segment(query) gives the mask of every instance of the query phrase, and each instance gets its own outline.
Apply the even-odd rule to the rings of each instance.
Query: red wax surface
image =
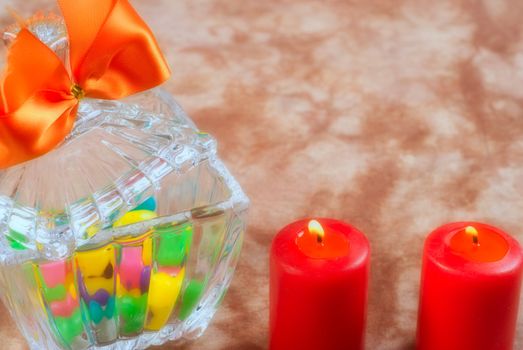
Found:
[[[325,235],[321,243],[310,233],[308,227],[309,219],[296,222],[282,229],[273,241],[270,260],[270,350],[363,350],[367,304],[367,296],[370,254],[368,241],[362,233],[345,223],[330,219],[318,219],[325,231]]]
[[[421,284],[417,340],[417,350],[509,350],[513,348],[520,294],[523,255],[518,242],[502,231],[494,227],[478,223],[463,222],[445,225],[430,234],[425,243]],[[467,226],[473,226],[478,232],[478,244],[474,244],[472,238],[464,232]]]
[[[460,229],[450,237],[450,245],[451,249],[468,260],[478,262],[493,262],[501,260],[507,253],[510,246],[504,236],[494,231],[487,228],[471,226],[467,227],[472,227],[477,233],[476,235],[477,243],[474,243],[473,237],[464,229]]]

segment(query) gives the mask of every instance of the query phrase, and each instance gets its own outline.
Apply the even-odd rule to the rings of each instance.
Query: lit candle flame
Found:
[[[465,229],[466,234],[472,236],[473,243],[476,245],[479,245],[478,232],[476,228],[472,226],[467,226]]]
[[[309,233],[316,235],[319,243],[322,243],[324,238],[325,234],[324,230],[322,226],[319,222],[315,220],[311,220],[310,222],[309,220],[308,227]]]

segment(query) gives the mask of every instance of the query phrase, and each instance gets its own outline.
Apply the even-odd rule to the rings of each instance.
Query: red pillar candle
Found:
[[[417,341],[417,350],[509,350],[513,348],[519,302],[522,273],[522,251],[517,241],[499,229],[485,224],[461,222],[446,225],[434,231],[426,240],[423,261]]]
[[[320,219],[298,221],[284,228],[275,238],[272,245],[270,260],[270,350],[359,350],[364,348],[364,338],[366,315],[369,266],[369,245],[365,236],[350,225],[331,219]]]

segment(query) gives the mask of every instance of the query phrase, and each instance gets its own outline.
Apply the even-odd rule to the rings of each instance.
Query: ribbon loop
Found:
[[[40,156],[50,151],[62,142],[72,129],[80,101],[85,97],[104,99],[118,99],[153,88],[168,79],[171,73],[152,33],[127,0],[58,0],[67,27],[70,47],[71,76],[55,53],[41,42],[27,29],[22,29],[9,50],[6,72],[0,86],[1,99],[0,110],[0,169],[15,165]]]

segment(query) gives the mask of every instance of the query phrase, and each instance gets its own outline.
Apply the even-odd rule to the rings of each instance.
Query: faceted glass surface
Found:
[[[230,282],[238,259],[245,227],[245,216],[249,202],[239,186],[216,155],[216,141],[209,135],[199,131],[169,94],[157,89],[120,101],[82,100],[74,130],[57,149],[37,159],[0,172],[0,294],[32,349],[141,349],[171,340],[191,339],[201,334],[210,321]],[[45,31],[35,23],[32,29],[49,45],[62,55],[68,46],[60,39],[60,19],[45,19]],[[14,34],[6,33],[3,38],[8,42]]]

